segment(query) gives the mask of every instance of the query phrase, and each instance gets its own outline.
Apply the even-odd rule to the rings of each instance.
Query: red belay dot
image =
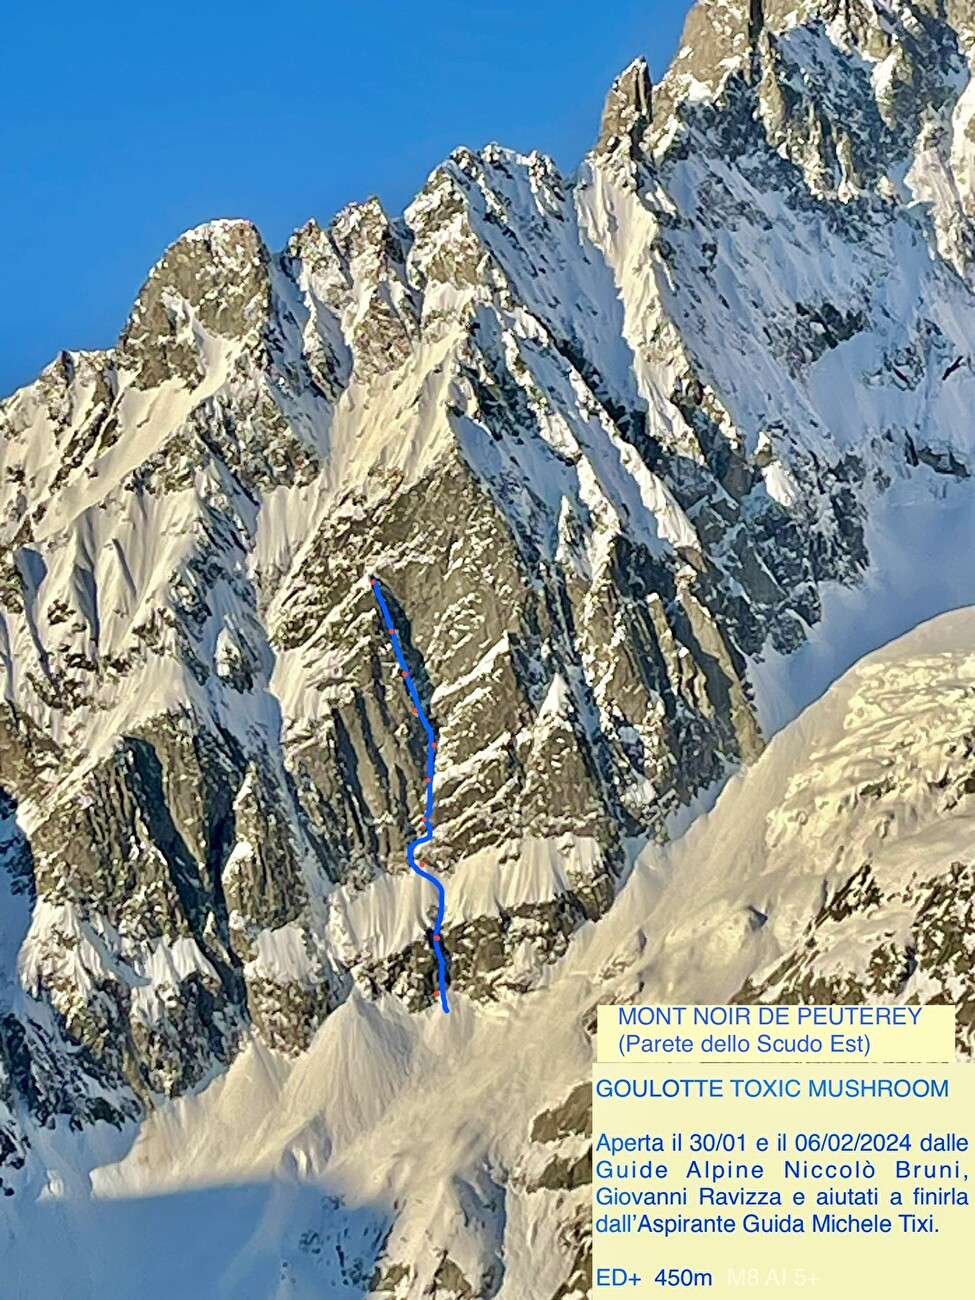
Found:
[[[432,937],[434,942],[440,942],[441,940],[441,935],[439,934],[434,934]]]

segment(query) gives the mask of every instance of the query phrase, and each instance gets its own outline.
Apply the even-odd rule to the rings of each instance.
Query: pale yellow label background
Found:
[[[593,1135],[634,1136],[660,1135],[669,1149],[673,1132],[685,1135],[682,1152],[605,1154],[594,1149],[594,1221],[622,1216],[735,1218],[734,1234],[593,1233],[594,1297],[645,1297],[675,1293],[735,1295],[803,1295],[831,1300],[861,1300],[873,1294],[888,1300],[952,1299],[973,1294],[972,1251],[975,1241],[973,1206],[914,1206],[913,1187],[975,1192],[975,1067],[957,1063],[852,1065],[711,1061],[681,1055],[668,1062],[596,1064],[592,1079],[628,1079],[795,1078],[802,1083],[800,1099],[615,1099],[593,1098]],[[809,1099],[806,1086],[807,1079],[948,1079],[947,1099]],[[696,1190],[707,1182],[684,1176],[691,1159],[764,1165],[764,1178],[726,1178],[711,1184],[732,1192],[744,1188],[782,1193],[783,1205],[700,1205]],[[816,1133],[908,1133],[913,1140],[911,1152],[846,1153],[777,1151],[777,1134]],[[595,1203],[598,1190],[611,1185],[633,1191],[688,1189],[688,1205],[615,1207]],[[785,1159],[822,1163],[873,1162],[875,1178],[785,1179]],[[813,1213],[889,1217],[891,1232],[841,1235],[812,1232]],[[915,1030],[890,1030],[913,1044],[912,1055],[926,1042],[932,1051],[944,1051],[945,1010],[953,1022],[952,1008],[924,1008],[939,1013]],[[667,1165],[668,1177],[648,1180],[598,1177],[599,1159]],[[877,1187],[877,1206],[816,1206],[815,1191],[848,1187]],[[744,1134],[746,1152],[691,1153],[687,1146],[691,1132]],[[804,1233],[744,1233],[741,1222],[746,1213],[765,1218],[791,1216],[804,1220]],[[894,1177],[894,1160],[923,1165],[961,1165],[962,1177]],[[967,1152],[931,1153],[918,1149],[922,1136],[954,1133],[968,1137]],[[652,1280],[659,1269],[691,1270],[697,1276],[690,1286],[660,1286]],[[639,1283],[613,1287],[596,1285],[599,1269],[615,1267],[642,1279]],[[936,1232],[903,1232],[900,1215],[934,1216]],[[618,1009],[600,1008],[600,1050],[610,1052],[604,1019]],[[758,1137],[770,1138],[769,1150],[760,1153],[755,1146]],[[890,1205],[891,1191],[902,1192],[904,1205]],[[807,1194],[802,1207],[791,1203],[795,1190]]]
[[[804,1060],[850,1065],[874,1062],[949,1062],[955,1059],[954,1030],[955,1009],[949,1005],[890,1009],[918,1015],[917,1025],[889,1026],[841,1026],[811,1023],[811,1015],[830,1009],[807,1006],[777,1006],[768,1004],[724,1007],[633,1008],[647,1017],[670,1013],[670,1024],[620,1025],[618,1006],[598,1007],[597,1060],[604,1062],[626,1061],[632,1063],[715,1061],[779,1061]],[[763,1052],[758,1049],[759,1035],[767,1035],[772,1042],[808,1039],[820,1039],[822,1050],[810,1055],[796,1050]],[[726,1024],[697,1024],[698,1018],[716,1013],[730,1017]],[[667,1050],[674,1039],[693,1044],[689,1051]],[[628,1035],[641,1040],[624,1055],[621,1049]],[[773,1016],[788,1023],[767,1023],[767,1018]],[[720,1042],[733,1047],[730,1051],[719,1048]],[[874,1015],[878,1009],[872,1006],[864,1009]],[[839,1007],[838,1013],[850,1012],[850,1007]]]

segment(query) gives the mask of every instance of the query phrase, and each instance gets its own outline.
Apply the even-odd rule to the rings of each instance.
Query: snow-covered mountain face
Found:
[[[674,65],[656,88],[639,60],[611,88],[597,146],[572,178],[538,154],[457,150],[398,220],[373,201],[344,210],[326,230],[309,222],[275,255],[246,221],[218,221],[183,236],[154,268],[114,350],[67,354],[0,407],[0,856],[0,1178],[6,1191],[55,1182],[47,1133],[75,1126],[97,1135],[216,1080],[242,1052],[312,1060],[332,1021],[385,1042],[388,1070],[406,1075],[416,1027],[436,1018],[432,890],[408,871],[404,852],[422,814],[426,752],[368,582],[379,576],[438,743],[434,839],[425,859],[447,886],[445,946],[458,1033],[542,995],[584,936],[609,924],[641,845],[676,835],[737,767],[757,761],[770,737],[858,656],[929,615],[975,600],[975,420],[975,8],[965,0],[701,0]],[[506,1155],[458,1213],[482,1226],[481,1245],[421,1269],[392,1229],[375,1294],[410,1297],[438,1275],[441,1296],[571,1297],[586,1234],[557,1207],[545,1210],[565,1249],[533,1292],[506,1274],[505,1186],[518,1175]],[[805,946],[768,951],[732,925],[736,983],[708,995],[819,988],[830,928],[877,899],[868,869],[841,856],[830,891],[789,905]],[[902,920],[875,994],[935,996],[910,919],[933,908],[926,884],[902,881],[886,899]],[[690,926],[682,950],[698,968],[708,952]],[[575,1148],[563,1160],[564,1184],[580,1177]]]
[[[975,609],[936,619],[859,663],[727,784],[712,810],[670,845],[647,844],[606,917],[580,931],[541,989],[486,1010],[461,997],[450,1016],[410,1013],[400,999],[371,1000],[355,990],[325,1021],[307,1052],[289,1058],[253,1034],[225,1073],[207,1089],[158,1105],[135,1136],[95,1124],[73,1143],[41,1128],[33,1137],[32,1161],[46,1161],[49,1195],[35,1205],[23,1192],[3,1204],[4,1283],[15,1300],[67,1295],[80,1300],[167,1300],[176,1295],[232,1300],[417,1300],[421,1297],[577,1300],[589,1293],[590,1159],[588,1070],[595,1005],[602,1002],[813,996],[956,1001],[962,1009],[960,1048],[971,1056],[973,827],[972,701],[975,697]]]

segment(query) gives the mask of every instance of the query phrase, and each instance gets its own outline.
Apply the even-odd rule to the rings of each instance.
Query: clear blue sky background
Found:
[[[497,141],[525,151],[538,147],[571,170],[595,138],[602,102],[613,77],[640,52],[659,78],[676,49],[689,0],[281,0],[93,0],[4,0],[0,39],[0,396],[35,377],[60,349],[111,346],[149,268],[183,230],[217,216],[245,216],[255,221],[273,248],[312,215],[325,223],[344,204],[377,193],[390,211],[399,212],[452,147]]]

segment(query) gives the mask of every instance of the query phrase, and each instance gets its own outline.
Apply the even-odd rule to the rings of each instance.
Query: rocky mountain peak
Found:
[[[628,141],[631,151],[638,146],[652,120],[652,83],[647,60],[641,56],[633,61],[615,81],[606,99],[596,152],[613,151],[621,141]]]
[[[349,256],[353,257],[380,243],[388,236],[390,221],[378,196],[372,196],[363,202],[348,204],[333,220],[331,230],[337,245]]]
[[[766,145],[795,168],[800,187],[812,197],[835,197],[846,203],[861,198],[893,204],[921,203],[943,257],[963,276],[972,278],[975,237],[972,214],[975,97],[968,91],[973,44],[971,5],[870,0],[700,0],[689,13],[679,54],[655,92],[654,115],[646,149],[657,160],[669,150],[719,146],[727,157],[753,156],[764,171]],[[726,129],[714,132],[718,116]]]
[[[118,366],[132,371],[132,382],[142,389],[150,389],[170,378],[177,378],[191,388],[200,382],[206,370],[206,336],[240,342],[257,336],[267,319],[270,293],[269,254],[255,225],[245,220],[217,220],[195,228],[176,241],[152,270],[118,342]]]
[[[785,40],[787,48],[810,46],[810,38],[824,37],[842,54],[854,53],[874,65],[892,60],[880,79],[879,92],[888,79],[909,81],[918,101],[926,101],[935,82],[958,71],[958,34],[971,35],[970,5],[964,0],[946,8],[942,0],[924,0],[920,3],[907,3],[902,0],[699,0],[689,12],[680,49],[665,79],[669,107],[689,97],[693,100],[718,92],[735,71],[754,76],[752,65],[761,51],[766,54]]]

